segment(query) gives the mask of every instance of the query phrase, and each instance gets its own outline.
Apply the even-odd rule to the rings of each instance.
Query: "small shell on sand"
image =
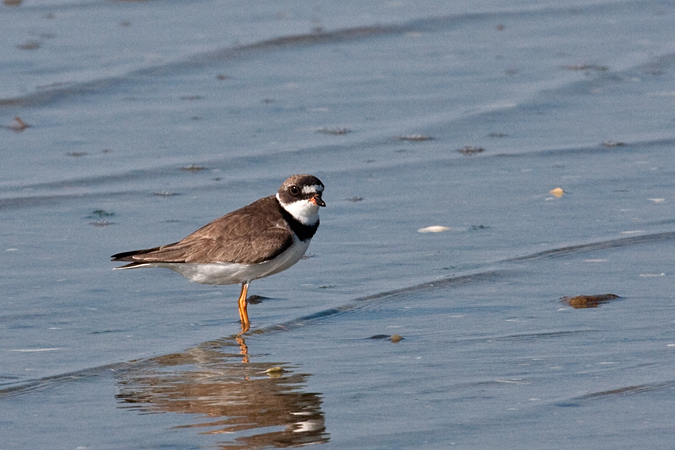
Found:
[[[423,228],[416,230],[420,233],[437,233],[447,231],[451,229],[448,227],[436,225],[435,226],[431,226]]]

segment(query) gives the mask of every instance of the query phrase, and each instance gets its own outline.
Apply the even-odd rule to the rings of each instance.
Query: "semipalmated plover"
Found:
[[[224,285],[240,283],[239,310],[243,332],[248,331],[250,324],[247,312],[247,293],[250,282],[285,270],[298,262],[305,253],[319,225],[319,208],[325,206],[322,196],[324,185],[319,179],[311,175],[294,175],[286,180],[275,195],[263,198],[213,221],[178,242],[164,246],[120,253],[112,255],[112,261],[129,261],[130,263],[115,269],[127,269],[147,267],[157,267],[168,268],[181,274],[191,281],[205,284]]]

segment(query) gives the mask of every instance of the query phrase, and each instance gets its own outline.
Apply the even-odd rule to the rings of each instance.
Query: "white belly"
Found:
[[[283,253],[271,260],[256,264],[249,265],[236,263],[208,263],[204,264],[194,263],[160,263],[144,265],[143,267],[161,267],[170,269],[183,275],[191,281],[204,284],[223,285],[244,283],[280,272],[287,269],[297,263],[305,253],[309,245],[309,240],[303,242],[294,237],[294,243]]]

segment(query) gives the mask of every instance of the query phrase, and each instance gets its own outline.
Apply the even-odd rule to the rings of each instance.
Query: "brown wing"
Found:
[[[271,196],[259,200],[247,206],[219,218],[199,229],[179,242],[156,248],[122,253],[113,256],[113,261],[129,261],[133,263],[164,262],[193,263],[232,262],[246,264],[259,263],[277,256],[291,245],[293,240],[291,231],[283,218],[280,205],[275,197]]]

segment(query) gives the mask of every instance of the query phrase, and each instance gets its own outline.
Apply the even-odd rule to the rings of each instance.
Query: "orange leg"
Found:
[[[247,312],[247,293],[249,284],[246,282],[242,283],[242,287],[238,303],[242,329],[242,334],[248,331],[250,327],[250,324]]]

